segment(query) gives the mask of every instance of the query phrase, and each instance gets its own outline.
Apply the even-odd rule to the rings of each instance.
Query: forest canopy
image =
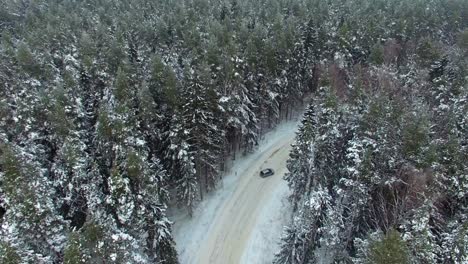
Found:
[[[389,247],[405,255],[396,257],[400,262],[441,263],[466,262],[467,242],[467,96],[468,2],[464,0],[262,0],[258,1],[240,0],[98,0],[2,0],[0,17],[0,263],[178,263],[171,231],[171,222],[166,215],[167,206],[181,206],[191,214],[195,205],[208,192],[216,188],[229,159],[253,150],[264,133],[299,109],[305,98],[311,98],[288,165],[295,216],[285,235],[276,263],[314,263],[318,260],[341,263],[374,261],[378,263]]]

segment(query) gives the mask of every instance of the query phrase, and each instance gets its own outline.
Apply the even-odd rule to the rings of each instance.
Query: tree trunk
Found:
[[[203,178],[202,180],[203,174],[201,172],[200,160],[201,159],[197,158],[196,163],[196,172],[198,175],[197,180],[198,178],[199,191],[200,199],[203,200]]]

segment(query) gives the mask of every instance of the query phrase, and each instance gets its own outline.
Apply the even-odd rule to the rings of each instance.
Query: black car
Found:
[[[270,168],[265,169],[260,171],[260,176],[263,178],[268,177],[274,175],[274,170]]]

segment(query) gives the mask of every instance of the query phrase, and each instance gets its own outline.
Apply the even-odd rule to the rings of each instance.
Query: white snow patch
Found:
[[[230,99],[230,97],[224,96],[220,98],[219,101],[221,103],[225,103],[229,101]]]

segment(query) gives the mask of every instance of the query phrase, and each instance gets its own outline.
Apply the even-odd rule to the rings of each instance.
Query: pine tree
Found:
[[[390,263],[400,263],[402,264],[409,263],[408,252],[407,254],[408,249],[405,243],[401,238],[399,233],[394,230],[390,230],[380,241],[376,241],[371,245],[370,258],[370,262],[379,264]]]
[[[213,111],[216,109],[216,96],[207,84],[205,79],[203,66],[196,68],[191,68],[187,74],[186,86],[184,93],[184,97],[186,101],[182,107],[182,123],[185,125],[184,130],[187,130],[189,137],[188,142],[193,149],[195,167],[199,184],[200,197],[202,198],[204,190],[212,189],[218,180],[218,169],[217,165],[220,157],[220,142],[223,135],[220,132],[215,123]]]
[[[312,187],[313,177],[315,174],[312,164],[314,164],[314,148],[313,141],[316,123],[316,110],[314,105],[312,102],[304,114],[303,119],[296,135],[296,140],[291,151],[290,156],[287,162],[287,167],[289,172],[285,175],[285,179],[287,180],[290,187],[293,191],[292,197],[294,208],[296,208],[301,196],[306,193],[309,193]]]
[[[2,164],[3,170],[1,175],[3,199],[6,205],[6,212],[3,217],[2,226],[7,227],[2,229],[2,243],[18,245],[17,256],[21,258],[21,262],[38,262],[51,263],[56,260],[57,255],[61,252],[65,238],[63,229],[67,228],[67,224],[58,213],[56,206],[52,201],[55,195],[52,183],[48,178],[45,172],[37,169],[41,167],[39,160],[32,158],[42,151],[40,146],[30,144],[27,150],[20,147],[10,145],[2,145]],[[11,252],[12,258],[16,259],[15,254]]]
[[[170,232],[171,225],[165,214],[167,196],[165,183],[167,177],[165,171],[157,158],[149,156],[149,147],[139,128],[139,120],[136,111],[132,107],[135,102],[131,99],[136,97],[136,90],[131,84],[124,70],[120,68],[117,73],[114,90],[109,95],[107,109],[103,110],[98,125],[98,133],[105,144],[99,148],[107,153],[103,161],[110,166],[106,180],[110,192],[105,199],[111,207],[111,217],[114,227],[110,229],[112,239],[117,242],[112,250],[118,256],[124,252],[125,247],[135,248],[135,254],[122,255],[121,258],[137,261],[137,259],[143,259],[173,262],[176,257]],[[167,250],[156,251],[160,246]]]

